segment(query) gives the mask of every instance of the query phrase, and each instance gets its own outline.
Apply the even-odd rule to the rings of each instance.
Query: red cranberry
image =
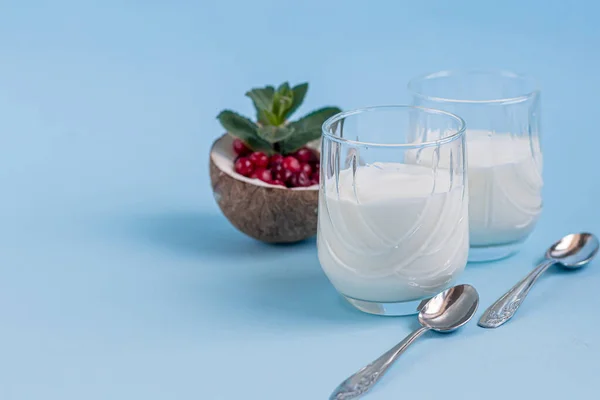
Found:
[[[277,164],[270,166],[270,168],[274,173],[277,172],[283,171],[284,169],[282,164]]]
[[[312,173],[312,168],[310,164],[306,163],[301,165],[301,171],[305,172],[306,174],[310,176]]]
[[[286,179],[286,186],[290,188],[299,187],[304,187],[309,186],[313,183],[311,183],[310,175],[306,174],[306,173],[302,171],[297,174],[293,174],[287,181]]]
[[[318,161],[317,157],[313,151],[311,149],[304,147],[295,152],[294,155],[300,162],[305,163],[314,163]]]
[[[284,157],[280,154],[273,154],[269,159],[269,166],[273,167],[273,166],[277,165],[281,165],[283,163]]]
[[[297,175],[297,186],[302,187],[306,187],[311,185],[311,180],[308,174],[307,174],[303,171]]]
[[[279,180],[283,182],[286,182],[293,174],[290,170],[285,170],[281,164],[274,166],[273,169],[273,177],[275,180]]]
[[[249,177],[252,173],[254,169],[254,166],[252,162],[246,157],[241,157],[236,160],[236,161],[234,165],[235,171],[236,172],[244,176]]]
[[[264,182],[270,183],[273,179],[271,171],[267,169],[262,168],[258,168],[254,173],[255,177],[256,178]]]
[[[314,181],[316,185],[317,184],[318,184],[320,180],[320,175],[317,170],[317,172],[314,172],[311,176],[311,181]]]
[[[291,156],[288,156],[284,158],[283,163],[283,168],[290,171],[294,173],[296,173],[300,172],[302,168],[300,162],[295,157]]]
[[[269,159],[268,157],[265,153],[261,152],[253,152],[249,157],[250,161],[254,164],[256,168],[265,168],[267,167],[269,163]]]
[[[294,175],[291,171],[287,170],[284,170],[283,180],[286,181],[284,180],[290,179],[290,177]]]
[[[273,185],[285,186],[284,182],[283,182],[280,180],[272,180],[272,181],[268,183],[271,183]]]
[[[285,182],[287,187],[290,188],[298,187],[298,175],[296,174],[292,174]]]
[[[250,153],[251,151],[241,139],[237,138],[236,137],[233,141],[233,149],[236,154],[240,156],[244,156]]]

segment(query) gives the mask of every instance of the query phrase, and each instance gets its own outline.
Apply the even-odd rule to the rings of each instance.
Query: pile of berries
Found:
[[[312,150],[305,147],[298,150],[294,153],[286,156],[279,154],[275,154],[269,157],[264,152],[252,152],[245,144],[242,140],[236,138],[233,142],[233,149],[236,155],[238,156],[234,164],[235,172],[253,179],[257,179],[270,184],[284,186],[289,188],[304,187],[314,185],[319,183],[319,172],[320,166],[318,157]]]

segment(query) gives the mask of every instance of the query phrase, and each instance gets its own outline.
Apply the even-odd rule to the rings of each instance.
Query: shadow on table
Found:
[[[316,256],[313,256],[302,265],[293,265],[282,271],[274,271],[267,275],[257,276],[250,281],[248,304],[252,309],[254,313],[260,313],[267,319],[282,323],[289,322],[294,324],[307,319],[336,324],[374,324],[383,322],[383,318],[365,314],[355,309],[342,298],[336,291],[320,269]],[[288,262],[295,264],[292,260]]]
[[[277,256],[275,252],[269,251],[270,247],[280,247],[262,243],[246,236],[234,228],[224,216],[216,213],[207,213],[191,211],[174,211],[142,214],[135,214],[124,219],[124,228],[127,235],[137,240],[166,250],[188,255],[196,255],[208,258],[232,260],[254,258],[269,259]]]
[[[297,324],[304,319],[327,321],[331,323],[366,323],[371,324],[384,319],[362,313],[354,309],[339,296],[322,271],[318,263],[314,238],[295,244],[265,244],[250,238],[239,232],[221,214],[190,211],[155,212],[153,213],[140,213],[119,217],[117,222],[109,221],[111,233],[121,238],[124,234],[127,240],[132,240],[157,248],[187,256],[198,257],[204,266],[211,269],[216,284],[202,295],[203,300],[211,298],[215,312],[229,313],[233,317],[243,318],[260,316],[257,323],[273,325]],[[203,281],[205,272],[199,271],[198,280]],[[201,284],[197,289],[192,289],[192,293],[199,293]],[[237,268],[226,268],[233,265]]]

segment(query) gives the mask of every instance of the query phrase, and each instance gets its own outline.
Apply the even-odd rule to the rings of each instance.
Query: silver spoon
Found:
[[[577,234],[571,234],[564,237],[549,248],[546,253],[546,259],[541,263],[528,275],[518,283],[486,310],[480,319],[478,325],[484,328],[497,328],[509,320],[516,312],[524,300],[533,285],[539,277],[551,266],[555,264],[559,264],[566,269],[577,269],[582,267],[590,261],[596,254],[599,248],[599,243],[598,239],[594,234],[588,233],[581,233]]]
[[[357,398],[372,388],[396,359],[419,337],[428,330],[433,330],[439,332],[451,332],[467,323],[478,309],[479,296],[475,288],[466,284],[452,287],[431,298],[421,307],[418,318],[421,327],[410,334],[401,342],[380,357],[351,376],[340,384],[328,400],[345,400]]]

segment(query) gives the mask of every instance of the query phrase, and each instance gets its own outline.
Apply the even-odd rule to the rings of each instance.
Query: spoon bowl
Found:
[[[598,239],[594,234],[588,233],[579,233],[577,234],[571,234],[564,237],[552,245],[546,252],[546,257],[554,261],[564,267],[570,269],[575,269],[580,268],[589,262],[596,254],[600,246]]]
[[[472,318],[478,307],[479,301],[479,297],[475,288],[469,285],[457,285],[444,291],[430,299],[423,307],[418,315],[419,323],[423,326],[439,332],[452,332],[465,324]]]
[[[329,400],[346,400],[358,398],[371,389],[398,357],[419,337],[428,330],[433,330],[439,332],[451,332],[467,323],[473,316],[477,309],[479,301],[479,296],[475,288],[469,285],[464,284],[451,287],[428,300],[422,301],[418,319],[421,327],[410,334],[406,338],[377,359],[342,382],[334,391]]]

